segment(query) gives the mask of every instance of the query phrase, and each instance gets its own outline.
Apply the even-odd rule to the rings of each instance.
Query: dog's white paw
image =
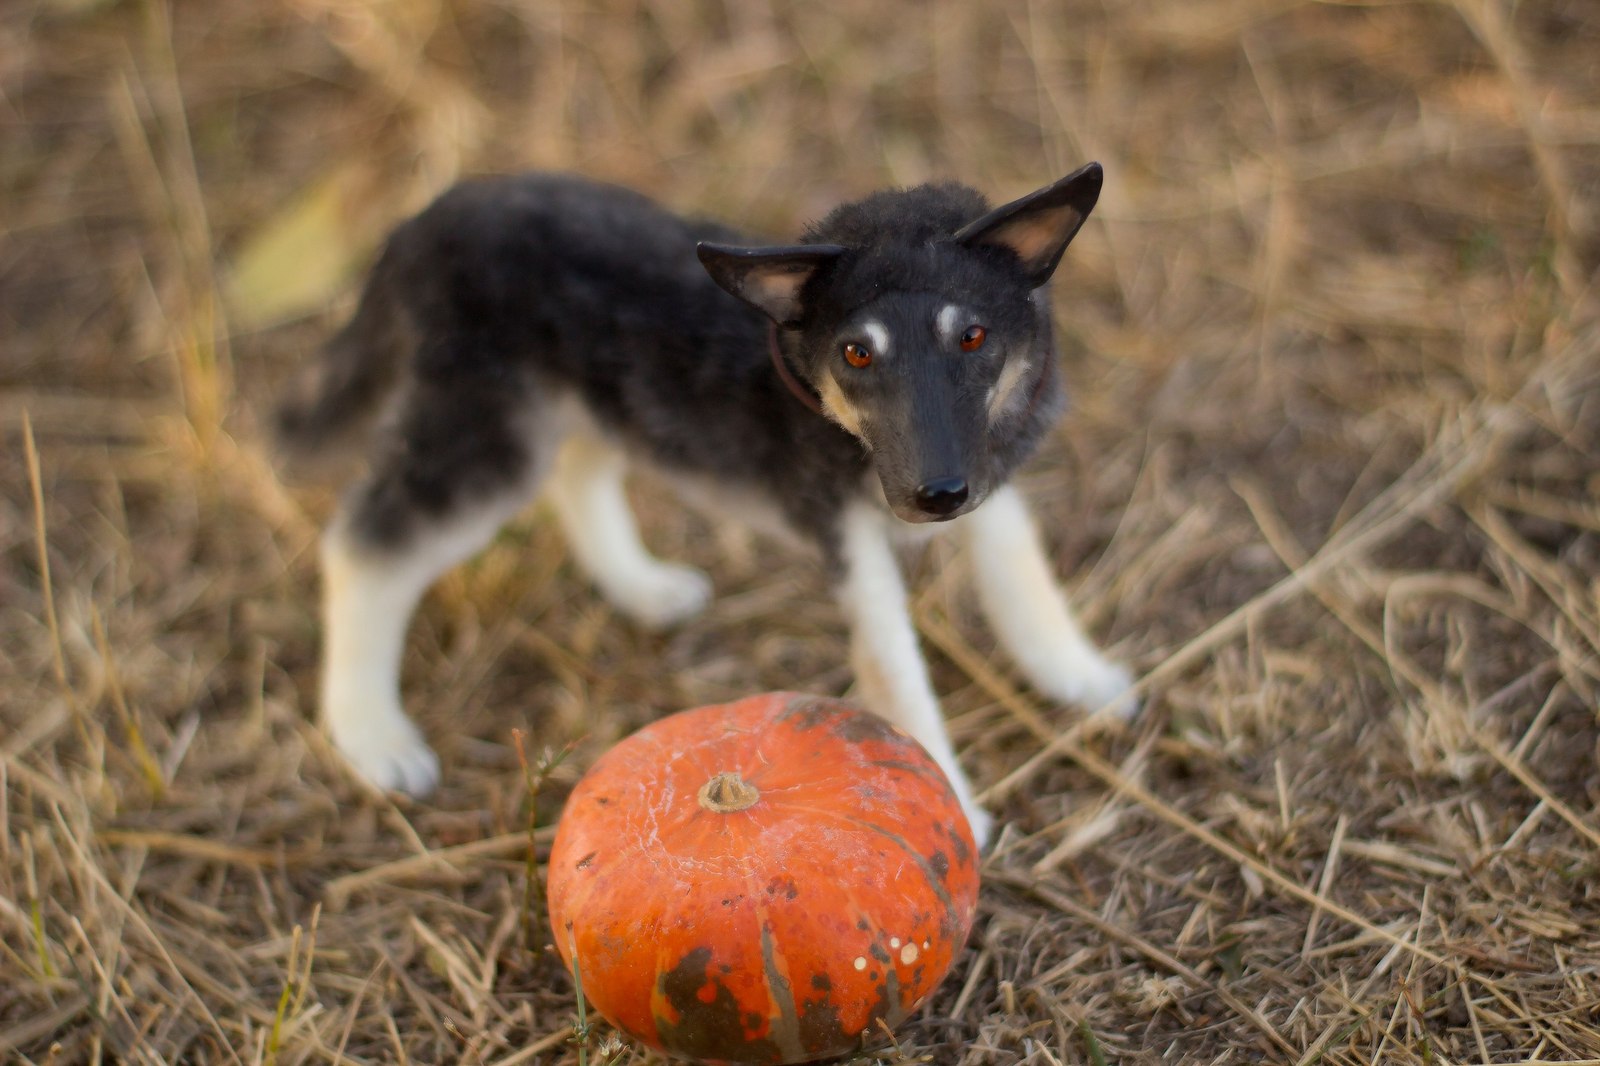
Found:
[[[440,779],[440,761],[415,726],[398,707],[389,707],[378,713],[367,707],[355,714],[329,713],[328,718],[329,733],[338,751],[362,779],[378,789],[400,791],[419,798],[431,793]]]
[[[1125,667],[1102,659],[1096,668],[1085,680],[1083,693],[1078,700],[1087,711],[1129,722],[1137,716],[1142,708],[1142,700],[1134,690],[1135,678]]]
[[[1125,667],[1095,655],[1092,659],[1076,659],[1069,664],[1063,664],[1045,674],[1031,678],[1042,693],[1059,702],[1075,704],[1091,714],[1113,717],[1125,721],[1133,719],[1141,709],[1141,700],[1134,691],[1134,677]]]
[[[632,575],[625,586],[606,590],[609,598],[623,612],[640,624],[653,629],[663,629],[692,617],[704,610],[711,598],[713,587],[710,578],[700,570],[684,564],[662,562]]]

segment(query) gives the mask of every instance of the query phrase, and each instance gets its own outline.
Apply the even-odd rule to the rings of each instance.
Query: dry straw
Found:
[[[1107,196],[1058,276],[1059,339],[1076,406],[1027,478],[1057,560],[1093,630],[1140,670],[1147,713],[1127,730],[1045,702],[1021,685],[974,616],[960,553],[940,544],[915,559],[918,619],[961,753],[1001,820],[975,934],[946,986],[863,1062],[1001,1063],[1600,1064],[1600,310],[1596,304],[1600,14],[1588,0],[1304,4],[1283,0],[876,5],[294,0],[192,4],[41,0],[0,6],[0,433],[0,1061],[570,1064],[647,1060],[596,1031],[574,1044],[575,994],[528,903],[563,795],[607,744],[662,712],[769,688],[846,689],[845,632],[812,561],[684,513],[650,485],[637,491],[653,546],[711,569],[720,597],[706,617],[659,638],[616,620],[574,574],[552,525],[538,509],[434,592],[411,635],[405,684],[447,767],[442,792],[423,804],[376,796],[349,781],[312,721],[316,647],[314,537],[330,492],[277,480],[259,430],[275,389],[349,308],[352,276],[389,225],[461,173],[538,166],[576,169],[777,235],[869,188],[952,176],[1011,197],[1096,157],[1108,168]],[[570,759],[542,768],[530,803],[512,732]]]

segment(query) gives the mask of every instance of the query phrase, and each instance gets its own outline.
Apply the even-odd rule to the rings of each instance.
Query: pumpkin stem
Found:
[[[703,808],[716,813],[730,813],[743,810],[753,805],[760,797],[759,790],[742,779],[737,772],[720,772],[705,783],[698,792],[698,801]]]

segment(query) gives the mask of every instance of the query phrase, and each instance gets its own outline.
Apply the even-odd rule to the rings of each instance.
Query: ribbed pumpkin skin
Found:
[[[869,713],[828,698],[775,693],[675,714],[640,730],[599,759],[570,796],[560,822],[548,868],[549,911],[557,946],[569,968],[576,948],[584,993],[602,1015],[635,1038],[675,1056],[716,1063],[797,1063],[842,1054],[880,1034],[875,1018],[898,1024],[940,982],[968,934],[977,904],[977,853],[964,816],[943,774],[915,741]],[[730,771],[760,792],[752,806],[728,813],[705,808],[698,795],[708,781]]]

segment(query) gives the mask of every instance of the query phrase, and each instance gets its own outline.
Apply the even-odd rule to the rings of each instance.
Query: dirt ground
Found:
[[[1095,635],[1139,670],[1148,708],[1130,728],[1094,725],[1026,689],[976,619],[961,552],[940,544],[913,558],[917,618],[961,756],[1000,819],[972,939],[939,994],[863,1063],[1600,1063],[1600,9],[1590,0],[1304,3],[1279,0],[873,4],[640,0],[7,0],[0,16],[0,1060],[24,1063],[630,1063],[650,1058],[598,1031],[575,1043],[573,986],[525,914],[528,800],[512,731],[534,752],[577,744],[533,801],[540,850],[577,775],[616,739],[666,711],[768,689],[848,690],[843,624],[813,561],[688,517],[655,487],[637,487],[651,545],[710,569],[720,597],[705,617],[660,636],[616,618],[576,575],[549,517],[536,508],[430,596],[411,634],[405,677],[410,704],[444,757],[444,786],[425,803],[379,798],[352,784],[314,726],[316,533],[332,488],[278,480],[261,429],[275,391],[350,309],[354,283],[382,232],[460,174],[534,167],[579,170],[778,237],[872,187],[952,177],[1010,198],[1098,158],[1108,189],[1054,282],[1073,410],[1025,477],[1067,587]]]

